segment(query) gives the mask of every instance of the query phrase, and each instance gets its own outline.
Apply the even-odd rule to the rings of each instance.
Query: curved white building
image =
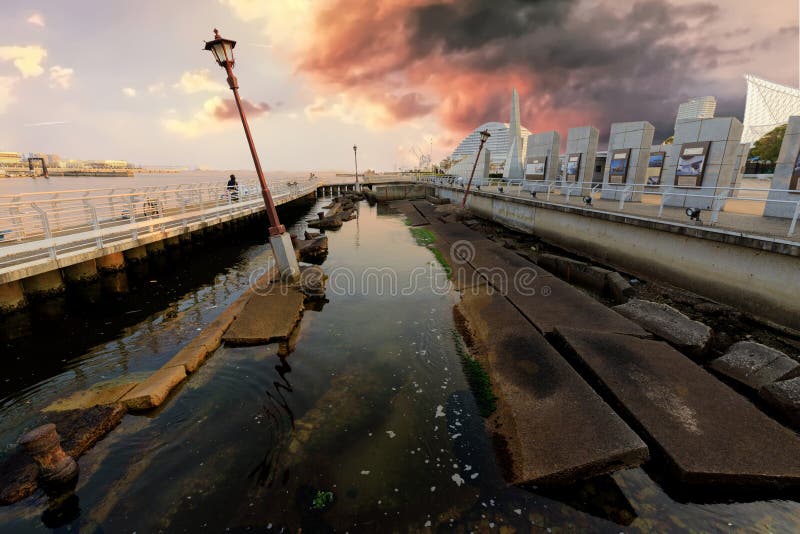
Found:
[[[509,134],[509,124],[497,122],[489,122],[479,126],[463,140],[461,142],[451,155],[451,160],[459,160],[467,156],[474,156],[478,149],[480,142],[480,131],[487,129],[491,135],[485,145],[491,153],[491,157],[490,162],[491,172],[502,172],[507,157],[511,146],[511,140]],[[524,144],[527,142],[527,137],[532,133],[526,128],[520,127]],[[523,145],[521,153],[525,153]]]

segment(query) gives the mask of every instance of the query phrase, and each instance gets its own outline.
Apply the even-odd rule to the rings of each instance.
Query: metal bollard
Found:
[[[55,425],[51,423],[37,428],[24,435],[20,440],[20,444],[28,455],[35,461],[39,469],[38,473],[40,485],[47,493],[58,490],[72,489],[77,483],[79,472],[78,466],[74,459],[66,454],[60,445],[60,437],[57,432]]]

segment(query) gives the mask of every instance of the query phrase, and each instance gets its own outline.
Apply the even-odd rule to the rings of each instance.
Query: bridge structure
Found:
[[[96,279],[98,273],[122,270],[126,263],[139,261],[201,233],[256,216],[265,209],[258,181],[243,181],[236,190],[229,190],[223,182],[205,183],[136,188],[112,188],[0,195],[0,311],[8,312],[24,306],[28,299],[63,292],[67,283]],[[325,183],[313,180],[271,184],[270,188],[276,205],[289,204],[302,198],[328,195],[355,189],[355,183]]]

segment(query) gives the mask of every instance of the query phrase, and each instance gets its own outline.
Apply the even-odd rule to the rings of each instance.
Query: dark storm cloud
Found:
[[[728,5],[700,0],[690,3],[655,0],[622,1],[600,0],[387,0],[375,4],[358,0],[331,0],[318,14],[310,46],[298,68],[320,80],[384,106],[395,118],[407,120],[434,112],[446,128],[461,133],[489,120],[507,120],[511,86],[519,88],[523,124],[537,131],[556,129],[565,134],[568,128],[592,123],[606,133],[611,122],[648,120],[657,127],[657,140],[671,135],[678,104],[690,98],[714,94],[718,98],[720,111],[740,116],[745,88],[740,65],[752,65],[754,57],[784,51],[797,32],[796,27],[783,28],[766,38],[722,39],[728,29],[718,27]],[[364,31],[369,28],[381,28],[378,32]]]
[[[550,105],[558,107],[578,106],[596,109],[608,121],[651,120],[663,138],[670,134],[677,105],[688,97],[699,96],[690,91],[704,82],[704,69],[711,67],[709,61],[719,62],[736,53],[701,44],[694,34],[719,12],[714,4],[700,3],[676,7],[662,1],[644,0],[627,9],[608,7],[588,8],[574,0],[508,0],[492,1],[470,0],[466,2],[442,3],[420,7],[408,13],[407,23],[411,31],[412,52],[418,59],[435,51],[449,56],[463,67],[491,74],[511,67],[520,69],[520,76],[531,75],[537,93],[546,95]],[[537,109],[527,106],[523,114],[535,129]],[[486,108],[487,113],[496,113],[496,109]]]

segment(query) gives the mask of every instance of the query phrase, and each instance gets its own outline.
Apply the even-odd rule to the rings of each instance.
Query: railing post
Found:
[[[791,237],[794,234],[797,222],[800,215],[800,201],[798,201],[794,213],[789,229],[787,237]]]
[[[94,206],[88,205],[88,209],[89,209],[93,227],[96,234],[95,238],[96,244],[98,249],[101,249],[103,245],[102,236],[100,232],[100,227],[96,209]]]
[[[712,205],[712,213],[710,221],[710,225],[716,224],[718,220],[720,211],[725,199],[729,194],[727,190],[725,190],[718,195],[714,197]]]
[[[660,218],[662,218],[663,211],[666,199],[671,193],[670,191],[663,191],[661,195],[661,201],[659,209],[658,216]]]
[[[619,202],[618,210],[622,211],[624,210],[624,206],[626,199],[627,195],[631,192],[632,186],[627,186],[622,192]]]
[[[132,237],[134,240],[138,239],[138,228],[136,223],[135,206],[135,195],[131,194],[128,198],[129,204],[129,218],[132,230]]]
[[[18,228],[17,233],[17,241],[22,241],[25,236],[25,227],[21,215],[18,202],[20,201],[20,196],[18,195],[12,198],[12,202],[13,206],[10,210],[12,214],[12,223],[15,228]]]
[[[49,254],[51,259],[54,260],[56,259],[56,253],[55,242],[54,244],[48,217],[47,212],[32,202],[31,207],[41,216],[43,230],[46,240],[50,241]]]

